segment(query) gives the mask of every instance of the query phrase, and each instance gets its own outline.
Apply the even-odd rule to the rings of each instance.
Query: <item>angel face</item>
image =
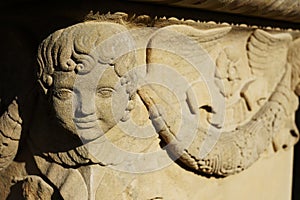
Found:
[[[83,141],[90,141],[96,139],[116,125],[122,118],[128,114],[130,108],[126,108],[129,101],[135,92],[135,87],[130,84],[135,84],[134,79],[130,72],[135,66],[135,44],[133,39],[125,26],[116,23],[106,22],[91,21],[78,24],[55,32],[43,41],[39,48],[38,57],[38,61],[40,66],[38,76],[39,82],[47,97],[51,99],[54,114],[58,121],[64,128],[73,133],[80,136]]]
[[[53,73],[53,86],[51,94],[51,98],[53,103],[53,108],[60,124],[68,130],[80,136],[83,141],[90,141],[99,137],[117,124],[126,113],[127,112],[126,108],[129,101],[129,95],[126,89],[126,84],[120,84],[124,81],[124,77],[119,77],[115,71],[113,66],[98,63],[88,74],[77,74],[73,71],[67,72],[58,71]]]

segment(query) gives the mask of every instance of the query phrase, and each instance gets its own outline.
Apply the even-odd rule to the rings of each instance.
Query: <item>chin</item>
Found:
[[[95,140],[104,135],[104,133],[100,128],[94,127],[93,128],[85,129],[77,129],[77,135],[79,136],[83,143],[84,144],[91,142]]]
[[[74,125],[71,125],[71,123],[66,122],[58,118],[57,117],[58,121],[59,122],[55,121],[55,125],[59,127],[60,128],[64,129],[66,131],[71,133],[75,135],[77,135],[77,131]]]

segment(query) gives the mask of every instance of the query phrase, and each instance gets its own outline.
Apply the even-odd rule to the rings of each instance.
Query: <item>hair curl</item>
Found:
[[[78,74],[87,73],[94,67],[96,63],[102,63],[112,65],[117,75],[126,79],[127,88],[127,92],[131,94],[134,93],[134,84],[136,84],[136,75],[133,73],[136,59],[136,55],[134,42],[129,33],[124,25],[111,22],[91,21],[80,23],[64,29],[56,31],[43,41],[40,45],[38,51],[38,62],[39,66],[38,75],[38,79],[42,87],[46,93],[53,84],[53,73],[56,71],[74,71]],[[86,62],[90,63],[86,66]]]

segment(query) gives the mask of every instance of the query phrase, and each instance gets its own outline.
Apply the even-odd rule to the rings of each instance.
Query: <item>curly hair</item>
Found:
[[[128,93],[133,93],[136,76],[131,72],[135,65],[136,57],[134,42],[129,33],[124,25],[111,22],[88,21],[86,22],[80,23],[64,29],[56,31],[43,41],[40,45],[38,51],[38,61],[39,65],[38,76],[38,80],[46,93],[53,84],[53,78],[52,76],[55,71],[74,71],[78,74],[89,73],[96,63],[108,64],[114,67],[115,72],[119,77],[123,77],[127,79],[126,82],[128,85]]]

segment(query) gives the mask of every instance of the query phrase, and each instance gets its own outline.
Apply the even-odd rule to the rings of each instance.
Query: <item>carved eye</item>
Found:
[[[106,98],[111,97],[114,91],[114,89],[112,88],[107,87],[103,88],[99,88],[97,91],[97,95],[101,97]]]
[[[72,98],[73,93],[74,92],[68,89],[56,89],[58,90],[54,90],[53,95],[61,100],[67,100],[71,98]]]

